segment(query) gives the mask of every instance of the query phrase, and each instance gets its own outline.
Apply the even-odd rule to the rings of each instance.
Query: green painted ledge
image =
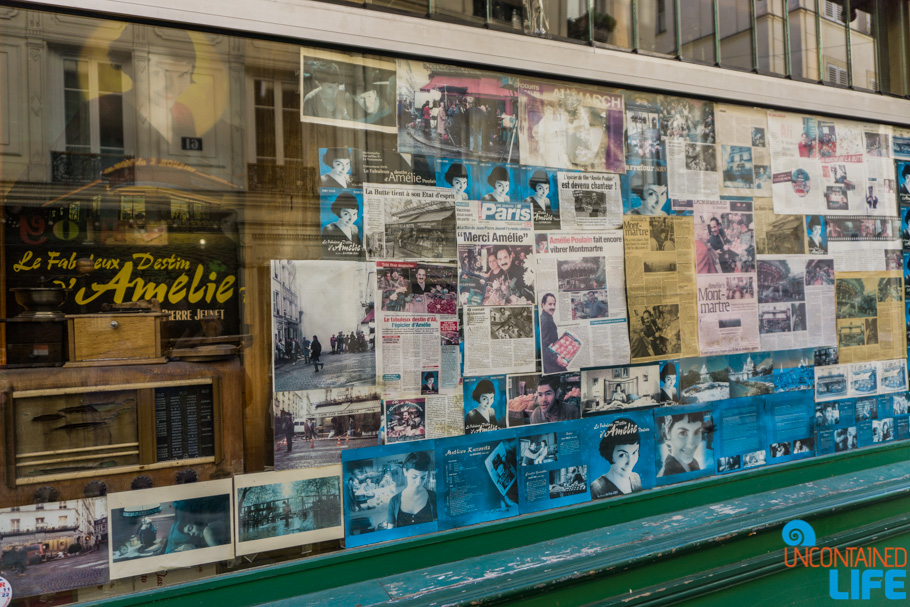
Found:
[[[220,607],[257,605],[291,599],[287,604],[319,605],[327,597],[333,605],[370,605],[392,600],[397,604],[431,604],[429,575],[440,575],[440,571],[483,572],[476,582],[461,584],[451,597],[449,587],[435,589],[445,604],[468,602],[490,604],[555,605],[557,593],[570,592],[559,605],[595,603],[623,593],[623,604],[632,605],[628,593],[764,556],[781,550],[780,527],[788,520],[801,517],[811,521],[820,539],[851,531],[860,522],[873,525],[884,520],[893,528],[910,507],[910,444],[903,442],[673,486],[608,500],[390,543],[356,549],[216,577],[189,584],[100,601],[93,604],[113,607],[154,604],[177,607],[216,604]],[[573,560],[575,571],[551,580],[545,566],[529,587],[530,571],[507,573],[503,552],[528,547],[505,556],[540,555],[580,541],[597,541],[599,562]],[[655,529],[665,528],[658,551],[644,538],[624,555],[601,553],[616,545],[611,536],[638,527],[650,517]],[[419,585],[420,596],[413,599],[414,587],[399,586],[399,576]],[[699,508],[702,513],[683,517],[679,512]],[[504,575],[487,576],[491,569],[504,570]],[[693,527],[685,524],[687,519],[702,521]],[[574,550],[590,551],[592,547],[575,545]],[[735,516],[742,507],[749,516]],[[731,511],[728,502],[741,500]]]

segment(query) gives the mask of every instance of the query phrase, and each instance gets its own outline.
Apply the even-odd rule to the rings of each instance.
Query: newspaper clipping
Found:
[[[717,154],[714,143],[696,143],[680,137],[669,137],[665,139],[667,154],[667,169],[670,198],[677,199],[717,198],[719,194],[717,163]]]
[[[695,244],[698,278],[698,305],[700,350],[702,355],[727,354],[757,350],[760,344],[757,316],[754,229],[751,202],[696,200],[694,206]]]
[[[623,207],[619,175],[602,173],[581,173],[560,171],[558,175],[559,191],[559,207],[561,211],[561,225],[563,230],[589,229],[593,230],[614,229],[622,225]]]
[[[536,365],[536,356],[533,306],[480,306],[464,308],[465,338],[465,357],[464,376],[487,375],[495,373],[517,373],[534,372]]]
[[[770,157],[767,138],[767,111],[724,104],[718,104],[715,108],[715,115],[717,123],[718,155],[718,162],[721,172],[720,194],[731,196],[771,196],[771,176]]]
[[[630,354],[626,313],[623,262],[623,231],[615,230],[601,233],[559,232],[538,233],[537,238],[547,238],[547,253],[537,255],[538,302],[540,307],[540,346],[544,374],[578,371],[583,367],[628,363]]]
[[[467,201],[458,201],[456,208],[459,275],[459,300],[462,306],[486,306],[531,305],[534,299],[533,231],[531,207],[526,203]]]
[[[904,298],[901,272],[852,273],[848,272],[837,272],[835,279],[837,330],[839,359],[842,364],[892,359],[906,356],[906,336],[904,320]]]
[[[523,164],[544,166],[572,170],[595,171],[618,173],[624,172],[625,165],[623,139],[623,95],[610,93],[603,89],[569,86],[559,82],[522,80],[519,86],[519,113],[521,157]]]
[[[834,262],[832,258],[819,256],[763,256],[757,261],[759,330],[761,334],[761,349],[765,351],[831,346],[837,345],[834,303]]]
[[[753,212],[756,247],[756,253],[760,255],[768,254],[795,255],[806,254],[806,229],[803,216],[795,215],[779,215],[774,213],[772,198],[753,198]]]
[[[381,302],[377,325],[379,339],[377,353],[377,374],[384,393],[399,392],[419,392],[429,394],[454,388],[458,380],[450,374],[441,377],[443,341],[441,335],[441,322],[456,322],[456,268],[451,265],[380,261],[376,265],[377,290],[375,300]]]
[[[698,340],[692,220],[684,217],[625,216],[624,221],[624,237],[631,357],[633,363],[647,362],[698,355]]]
[[[394,186],[371,184],[364,184],[363,190],[364,226],[364,245],[368,259],[454,259],[456,247],[455,238],[455,193],[452,189],[421,186]]]

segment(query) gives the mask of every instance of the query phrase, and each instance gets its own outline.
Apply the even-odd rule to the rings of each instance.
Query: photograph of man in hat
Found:
[[[337,220],[325,226],[322,231],[323,245],[335,242],[347,242],[361,247],[361,240],[358,228],[355,224],[360,213],[360,206],[356,197],[351,192],[341,192],[330,206],[331,213],[336,216]]]
[[[464,164],[455,162],[449,166],[444,175],[444,179],[454,191],[456,201],[465,201],[470,199],[468,194],[469,182],[470,177],[467,169]]]
[[[510,176],[508,171],[503,166],[494,166],[488,177],[487,181],[494,191],[483,196],[481,200],[485,201],[510,202],[509,192],[510,188]]]
[[[349,188],[353,186],[351,170],[352,164],[350,152],[348,148],[327,148],[322,156],[322,163],[331,168],[330,171],[321,175],[320,179],[321,183],[321,187],[344,188]]]

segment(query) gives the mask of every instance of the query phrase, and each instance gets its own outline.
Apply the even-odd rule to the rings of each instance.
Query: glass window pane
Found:
[[[786,75],[785,46],[785,27],[782,10],[782,2],[778,0],[777,2],[761,1],[756,3],[756,29],[758,56],[758,69],[760,73]]]
[[[713,0],[680,0],[682,58],[705,63],[715,63],[714,44]]]
[[[856,10],[856,17],[851,23],[851,50],[853,69],[853,85],[857,88],[875,90],[879,88],[875,57],[876,49],[875,33],[873,29],[872,15],[867,11]]]
[[[434,14],[461,21],[466,21],[481,25],[486,21],[486,3],[482,0],[435,0],[432,5]]]
[[[368,0],[367,4],[376,7],[380,7],[414,14],[422,16],[427,15],[429,9],[427,0]]]
[[[121,66],[116,64],[100,63],[97,65],[99,93],[119,93],[123,92],[122,77]]]
[[[638,4],[638,33],[640,50],[671,55],[676,55],[676,35],[674,11],[674,0],[640,0]]]
[[[66,145],[86,146],[90,145],[89,107],[81,91],[64,91],[64,98],[66,125]]]
[[[751,11],[750,2],[741,0],[718,0],[721,47],[721,64],[726,67],[734,67],[751,70],[753,61],[752,52]]]
[[[627,0],[594,0],[594,28],[593,35],[595,41],[604,43],[623,48],[632,48],[632,31],[631,2]]]
[[[285,161],[294,160],[302,160],[303,156],[302,151],[302,133],[299,110],[293,109],[283,111],[283,140]]]
[[[256,80],[254,84],[254,104],[258,106],[263,106],[274,107],[274,86],[271,81],[263,80]]]
[[[809,8],[804,7],[805,3],[797,3],[791,2],[789,15],[791,50],[791,72],[793,77],[806,79],[815,81],[819,80],[818,51],[818,37],[816,31],[816,15],[813,2],[808,3]]]
[[[276,156],[275,135],[275,121],[274,110],[263,108],[255,108],[256,155],[257,159],[265,157],[273,158]]]
[[[525,9],[522,0],[490,0],[491,4],[491,22],[504,27],[511,28],[517,31],[524,31]]]
[[[876,0],[874,16],[880,55],[880,75],[882,92],[902,96],[910,93],[910,73],[908,69],[910,59],[907,55],[907,50],[910,46],[910,0]]]
[[[301,101],[297,85],[293,83],[283,83],[282,88],[282,107],[288,109],[292,109],[299,111]]]
[[[105,148],[112,148],[122,150],[124,146],[123,113],[123,109],[122,96],[111,94],[99,99],[99,111],[100,145]]]
[[[842,7],[828,0],[821,0],[822,12],[820,21],[822,40],[822,66],[823,72],[822,76],[825,83],[847,86],[848,82],[847,74],[846,33],[844,25]]]
[[[64,87],[68,89],[88,89],[88,67],[86,61],[79,61],[71,59],[64,59]]]

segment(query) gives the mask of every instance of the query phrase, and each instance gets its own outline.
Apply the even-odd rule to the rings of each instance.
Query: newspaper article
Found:
[[[667,155],[667,176],[669,188],[669,197],[675,199],[713,199],[719,196],[717,164],[717,153],[713,143],[695,143],[679,137],[669,137],[665,139]]]
[[[558,173],[559,193],[559,207],[561,211],[561,226],[563,230],[570,231],[587,229],[592,230],[614,229],[620,227],[622,223],[623,207],[619,175],[603,173],[560,172]]]
[[[542,232],[535,235],[538,240],[546,239],[548,252],[537,255],[537,299],[539,304],[540,342],[543,373],[548,374],[579,370],[583,367],[623,364],[630,362],[623,265],[623,233],[619,230],[598,233]]]
[[[521,160],[524,165],[536,165],[571,170],[593,171],[623,173],[625,165],[623,139],[623,96],[601,88],[570,86],[560,82],[522,79],[519,84],[519,113]]]
[[[376,301],[381,302],[376,324],[379,338],[377,352],[377,377],[384,394],[399,392],[416,392],[431,394],[454,388],[458,385],[458,378],[450,373],[442,373],[442,322],[456,322],[456,268],[452,265],[429,264],[409,262],[380,261],[376,263]]]
[[[833,240],[829,239],[828,246],[830,254],[834,260],[837,272],[876,272],[889,271],[901,268],[901,240],[884,241],[866,240]]]
[[[819,160],[817,135],[819,127],[815,118],[803,115],[778,112],[768,112],[768,137],[772,174],[772,188],[775,213],[781,214],[826,213],[825,202],[820,185],[821,166]]]
[[[757,260],[759,329],[761,336],[761,350],[766,351],[831,346],[837,345],[834,299],[834,261],[831,257],[813,256],[762,256]]]
[[[381,184],[363,184],[363,207],[364,247],[369,260],[386,259],[403,260],[418,259],[454,259],[456,250],[455,231],[455,193],[452,189],[423,186],[392,186]]]
[[[772,198],[753,198],[753,214],[755,230],[756,253],[760,255],[768,254],[797,255],[806,254],[806,227],[802,216],[794,215],[779,215],[774,213]]]
[[[533,306],[473,306],[464,308],[465,342],[465,353],[464,376],[533,372],[536,367],[536,356]]]
[[[718,163],[721,173],[720,194],[726,196],[742,196],[767,197],[771,195],[771,175],[770,156],[767,138],[767,111],[725,104],[718,104],[714,107],[717,126],[717,142]]]
[[[392,395],[383,402],[384,431],[381,438],[383,444],[414,440],[429,439],[460,435],[464,433],[463,408],[463,398],[461,394],[425,394],[421,395],[400,393]]]
[[[499,306],[534,304],[534,276],[532,211],[529,203],[484,201],[458,201],[456,207],[459,277],[459,301],[462,306],[494,305]]]
[[[760,345],[756,285],[754,226],[751,202],[732,200],[695,200],[694,205],[695,245],[697,272],[697,288],[700,351],[702,355],[729,354],[757,350]]]
[[[904,297],[901,271],[867,273],[839,272],[835,276],[835,292],[839,359],[841,364],[892,359],[906,356],[906,334],[904,320]]]
[[[631,362],[638,363],[699,355],[695,279],[694,239],[691,219],[684,217],[625,216],[624,221],[624,240]]]

